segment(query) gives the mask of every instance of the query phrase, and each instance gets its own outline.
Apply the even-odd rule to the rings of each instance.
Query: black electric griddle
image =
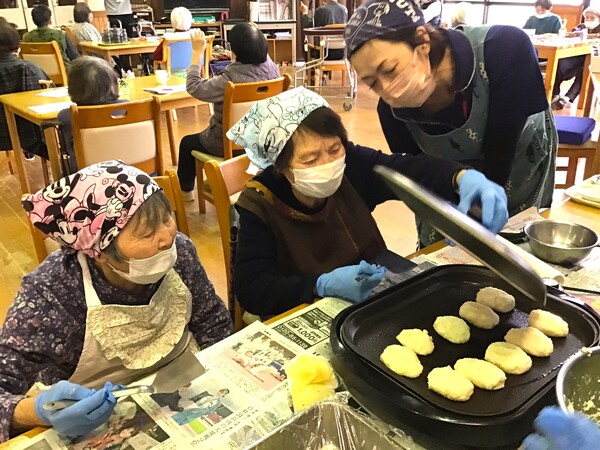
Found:
[[[382,419],[401,428],[406,425],[440,439],[449,449],[461,446],[490,447],[517,446],[532,429],[532,421],[544,406],[555,402],[553,387],[558,368],[572,354],[576,353],[581,347],[597,345],[600,337],[600,319],[588,304],[568,300],[557,290],[541,291],[541,282],[530,267],[507,247],[495,241],[492,235],[480,225],[456,215],[452,208],[422,189],[413,198],[410,180],[402,179],[399,197],[441,231],[449,224],[452,231],[445,234],[494,269],[476,266],[460,265],[435,267],[381,293],[366,302],[354,305],[340,313],[333,322],[330,337],[333,354],[332,363],[355,399],[367,409]],[[427,389],[426,375],[435,367],[453,366],[456,360],[465,357],[483,358],[487,346],[494,341],[502,341],[509,328],[527,326],[527,313],[536,308],[543,308],[558,314],[568,321],[571,330],[566,338],[553,338],[554,352],[549,358],[535,358],[531,370],[522,375],[508,375],[505,388],[496,392],[477,389],[468,402],[453,402]],[[471,339],[467,344],[456,345],[442,339],[433,329],[433,321],[439,315],[457,315],[463,301],[474,300],[478,289],[491,285],[515,295],[516,309],[512,313],[500,314],[500,324],[492,330],[481,330],[471,326]],[[431,355],[418,357],[425,368],[418,379],[402,378],[380,363],[379,356],[387,345],[397,344],[395,337],[403,328],[427,328],[437,347]],[[427,205],[419,201],[418,196],[425,198]]]
[[[476,390],[468,402],[451,401],[427,389],[426,375],[435,367],[452,366],[460,358],[471,357],[483,359],[487,346],[494,342],[503,341],[505,333],[511,328],[527,326],[527,315],[535,306],[486,268],[475,266],[448,266],[432,268],[426,275],[412,280],[378,301],[358,309],[348,316],[341,327],[341,339],[349,351],[387,376],[422,400],[454,413],[475,416],[492,416],[510,413],[517,410],[555,378],[558,369],[563,362],[582,347],[592,345],[598,340],[598,325],[586,312],[549,297],[546,309],[563,317],[570,324],[570,334],[564,338],[553,338],[554,352],[547,358],[533,357],[533,367],[523,375],[509,375],[504,389],[496,391]],[[491,330],[482,330],[470,325],[471,337],[466,344],[453,344],[440,337],[433,329],[435,318],[441,315],[458,315],[459,308],[465,301],[474,300],[478,289],[491,285],[515,295],[517,306],[513,312],[502,314],[500,324]],[[387,345],[399,344],[395,337],[404,328],[426,329],[434,340],[435,350],[431,355],[419,357],[424,367],[423,375],[415,379],[398,376],[380,361],[379,357]]]
[[[496,391],[485,391],[477,388],[468,402],[453,402],[427,389],[426,377],[431,369],[448,365],[463,357],[482,357],[490,342],[501,341],[509,328],[527,326],[527,312],[538,307],[521,296],[505,282],[485,267],[451,265],[436,267],[418,275],[392,288],[361,304],[354,305],[340,313],[333,321],[330,338],[333,355],[332,361],[334,368],[356,400],[376,416],[402,429],[406,425],[441,440],[451,449],[459,446],[488,447],[517,447],[524,437],[532,431],[533,420],[544,406],[555,403],[554,386],[560,365],[583,346],[595,346],[600,342],[600,321],[590,306],[582,302],[576,304],[563,299],[552,293],[547,295],[547,309],[560,315],[570,323],[570,334],[564,338],[552,338],[555,350],[549,358],[532,357],[534,366],[524,375],[507,375],[506,388]],[[481,330],[471,326],[471,340],[464,344],[451,344],[440,337],[433,329],[433,322],[438,315],[457,315],[460,304],[474,297],[479,288],[493,285],[516,296],[516,311],[500,315],[500,324],[492,330]],[[401,377],[386,368],[378,358],[386,345],[397,344],[395,337],[403,328],[419,328],[428,330],[436,347],[430,356],[418,356],[425,369],[417,380]]]

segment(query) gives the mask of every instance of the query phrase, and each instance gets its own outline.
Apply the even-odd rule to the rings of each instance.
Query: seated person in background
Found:
[[[7,22],[5,18],[0,17],[0,94],[6,94],[41,89],[40,80],[50,80],[41,68],[32,62],[18,58],[20,42],[20,36],[15,26]],[[26,157],[30,159],[36,154],[45,158],[48,157],[46,146],[43,140],[41,130],[38,126],[20,117],[16,117],[17,125],[21,145]],[[13,150],[3,106],[0,102],[0,151]]]
[[[344,24],[348,22],[348,12],[347,8],[336,0],[324,0],[322,6],[317,8],[314,14],[314,18],[308,14],[308,6],[302,2],[300,2],[300,9],[302,16],[302,22],[303,28],[322,27],[333,24]]]
[[[535,433],[529,435],[523,442],[519,448],[525,450],[569,450],[573,449],[584,450],[594,450],[598,448],[598,443],[600,439],[600,429],[597,423],[581,413],[565,413],[560,408],[554,406],[544,408],[537,417],[534,423]]]
[[[435,27],[441,26],[442,1],[438,0],[417,0],[416,3],[420,8],[423,13],[425,23]]]
[[[73,11],[74,24],[69,27],[78,42],[87,41],[101,41],[102,37],[100,33],[91,22],[93,19],[93,13],[87,3],[80,2],[75,4]]]
[[[460,26],[468,25],[468,21],[469,13],[472,7],[471,3],[465,2],[459,2],[455,7],[452,15],[450,21],[450,28],[455,29]]]
[[[26,33],[23,37],[23,42],[49,42],[54,41],[58,43],[66,69],[69,70],[71,62],[79,56],[74,44],[68,37],[65,32],[59,29],[50,28],[52,12],[48,6],[39,3],[32,10],[32,18],[37,28]]]
[[[395,197],[373,170],[374,165],[386,166],[406,175],[446,199],[458,202],[456,191],[460,190],[459,210],[466,214],[473,201],[482,201],[484,226],[498,233],[508,218],[506,194],[503,189],[475,170],[468,170],[457,162],[424,155],[388,154],[351,143],[340,118],[322,97],[304,88],[297,88],[256,103],[227,134],[231,140],[244,147],[251,161],[263,171],[247,183],[236,204],[240,223],[234,273],[235,292],[240,303],[248,312],[263,316],[276,315],[315,298],[330,296],[343,298],[353,302],[363,301],[384,276],[385,270],[373,264],[378,254],[387,248],[371,213],[377,205]]]
[[[560,110],[571,105],[578,96],[581,90],[583,79],[583,70],[586,56],[584,55],[565,58],[561,58],[558,62],[555,81],[553,88],[553,98],[551,104],[553,110]],[[574,29],[577,31],[586,28],[590,34],[595,34],[600,33],[600,4],[596,3],[591,3],[589,7],[584,10],[584,23],[579,25]],[[565,81],[574,78],[573,83],[568,90],[564,97],[560,95],[561,84]]]
[[[223,156],[223,137],[222,122],[224,90],[228,81],[235,83],[242,83],[269,80],[281,77],[277,66],[268,55],[268,44],[262,32],[252,23],[239,23],[233,27],[228,36],[235,62],[226,67],[218,76],[208,79],[202,77],[198,63],[204,52],[206,43],[203,31],[192,31],[192,45],[193,49],[192,64],[187,70],[186,88],[188,93],[199,100],[214,103],[214,113],[210,119],[209,127],[200,133],[186,136],[182,139],[179,149],[179,157],[178,174],[185,201],[194,201],[193,193],[196,174],[195,165],[195,160],[191,153],[195,150],[221,157]]]
[[[561,27],[561,18],[557,15],[550,12],[552,5],[551,0],[536,0],[535,5],[536,14],[528,18],[528,19],[523,27],[525,29],[535,29],[535,34],[538,35],[548,33],[558,33]]]
[[[68,92],[72,102],[80,106],[87,106],[100,105],[124,102],[118,100],[119,94],[119,88],[116,73],[109,63],[99,57],[83,56],[75,60],[68,75]],[[69,156],[69,165],[72,173],[78,170],[75,151],[73,145],[72,120],[70,107],[58,112],[57,121],[61,122],[62,132],[62,143],[63,149]]]
[[[302,24],[303,28],[322,27],[334,24],[346,24],[348,21],[348,12],[346,6],[342,5],[336,0],[324,0],[323,5],[318,8],[314,14],[314,18],[310,17],[308,13],[308,6],[300,1],[300,10],[302,14]],[[344,49],[332,49],[328,50],[326,59],[331,60],[337,60],[344,59]],[[320,58],[320,54],[318,50],[312,49],[311,57],[314,59]]]
[[[207,277],[191,240],[177,231],[170,204],[158,185],[144,172],[118,161],[108,161],[90,166],[23,199],[22,204],[34,225],[61,244],[62,248],[50,254],[37,269],[25,276],[0,332],[0,443],[15,433],[39,426],[53,426],[59,433],[69,436],[85,435],[108,419],[115,403],[110,384],[128,384],[166,365],[188,348],[195,350],[207,347],[233,333],[231,318]],[[47,402],[69,399],[79,402],[60,411],[45,411],[42,406]],[[53,387],[33,397],[24,396],[36,380]]]
[[[189,38],[189,30],[191,29],[193,22],[193,18],[191,13],[186,7],[175,7],[170,14],[170,19],[174,32],[172,33],[165,33],[163,37],[166,39]],[[163,59],[163,53],[164,41],[161,41],[160,45],[154,50],[153,57],[154,61],[159,61]]]

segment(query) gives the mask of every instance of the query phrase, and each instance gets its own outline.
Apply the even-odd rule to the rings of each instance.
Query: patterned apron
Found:
[[[191,293],[174,269],[167,273],[148,305],[138,306],[112,305],[102,305],[93,286],[86,257],[80,252],[77,257],[82,269],[85,296],[87,308],[86,326],[83,350],[75,371],[68,381],[91,388],[101,388],[105,381],[125,385],[154,372],[179,356],[189,346],[194,350],[199,350],[196,341],[187,326],[191,316]]]
[[[508,208],[510,217],[531,206],[542,207],[549,206],[552,200],[558,139],[551,109],[531,115],[527,120],[518,143],[510,175],[504,187],[508,198]],[[476,168],[481,167],[485,157],[482,146],[488,118],[489,93],[489,82],[484,61],[484,42],[490,26],[469,27],[464,25],[463,32],[470,42],[474,53],[475,67],[472,83],[472,105],[470,115],[463,126],[445,134],[437,135],[426,134],[416,122],[406,122],[407,127],[420,149],[426,154],[442,158],[454,160]],[[428,223],[422,223],[417,217],[417,228],[421,245],[429,245],[443,238]]]

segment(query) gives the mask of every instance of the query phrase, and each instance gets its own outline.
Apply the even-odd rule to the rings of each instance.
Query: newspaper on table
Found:
[[[329,327],[334,317],[349,304],[341,300],[328,298],[318,302],[269,326],[256,322],[224,340],[200,352],[196,355],[207,372],[176,392],[149,395],[145,394],[120,399],[109,421],[84,438],[69,440],[51,429],[33,438],[16,443],[15,450],[114,450],[225,449],[242,449],[256,441],[290,418],[293,414],[284,369],[284,364],[302,352],[320,353],[328,351]],[[136,384],[150,384],[153,378],[149,377]]]

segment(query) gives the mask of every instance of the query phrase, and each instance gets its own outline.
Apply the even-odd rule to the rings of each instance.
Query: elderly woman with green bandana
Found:
[[[371,214],[376,206],[395,197],[372,171],[375,165],[387,166],[411,178],[426,188],[451,201],[458,203],[458,209],[466,214],[475,200],[482,204],[483,224],[493,232],[499,231],[507,221],[506,196],[501,187],[488,180],[480,172],[465,169],[460,163],[423,155],[390,155],[351,143],[339,117],[321,96],[303,88],[296,88],[255,104],[241,120],[227,133],[228,137],[244,148],[252,162],[263,170],[247,183],[236,205],[241,220],[234,272],[234,284],[238,300],[247,311],[263,316],[278,314],[317,297],[334,296],[357,302],[367,298],[371,289],[381,281],[386,269],[373,264],[376,256],[387,247]]]

